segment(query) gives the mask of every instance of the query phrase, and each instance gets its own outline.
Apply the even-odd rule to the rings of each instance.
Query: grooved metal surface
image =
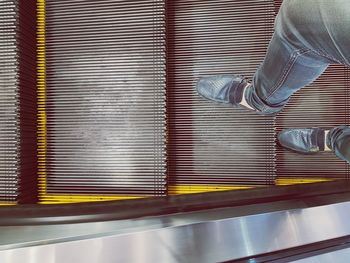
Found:
[[[19,109],[18,67],[17,30],[18,14],[17,5],[17,1],[9,0],[1,0],[0,3],[0,87],[0,202],[7,201],[16,201],[18,192],[17,186],[19,171]]]
[[[186,0],[168,1],[167,54],[168,95],[169,159],[169,179],[171,184],[261,185],[274,183],[274,123],[272,117],[259,116],[241,109],[233,109],[211,103],[199,97],[195,90],[195,83],[199,77],[217,74],[240,74],[251,77],[257,67],[262,61],[270,38],[272,34],[275,11],[274,1],[261,1],[249,0],[245,1],[231,0],[213,1]]]
[[[331,65],[321,77],[309,86],[302,89],[293,95],[291,99],[285,108],[276,118],[276,130],[277,132],[284,128],[321,127],[325,129],[330,129],[339,125],[350,125],[350,96],[349,69],[340,65]],[[344,161],[336,157],[334,153],[328,152],[312,155],[302,155],[277,147],[277,156],[276,160],[277,172],[278,177],[282,178],[287,177],[312,177],[335,178],[350,178],[350,166]]]
[[[47,178],[47,194],[76,194],[161,195],[165,194],[165,22],[165,6],[163,0],[137,0],[133,1],[105,0],[71,1],[50,0],[46,1],[46,76],[47,152],[46,156]]]
[[[164,0],[100,0],[72,1],[46,0],[46,81],[45,106],[45,139],[40,142],[45,146],[45,162],[40,165],[46,168],[45,195],[130,195],[145,196],[166,194],[166,178],[171,186],[206,186],[259,185],[274,184],[276,178],[303,178],[307,177],[346,178],[350,176],[349,165],[329,153],[307,156],[289,152],[276,146],[274,137],[280,129],[317,126],[328,128],[343,124],[350,124],[349,109],[349,69],[333,65],[313,84],[297,93],[277,118],[259,116],[241,109],[234,109],[208,102],[197,95],[195,85],[199,77],[217,74],[240,74],[251,77],[262,60],[273,31],[274,16],[281,4],[280,0],[230,0],[214,1],[184,0],[168,1],[166,8]],[[0,0],[0,180],[0,201],[14,201],[18,196],[17,182],[21,181],[20,198],[34,200],[36,168],[35,149],[36,108],[34,71],[35,37],[31,14],[35,13],[34,1]]]
[[[19,182],[18,186],[19,190],[18,203],[36,203],[38,199],[38,182],[37,178],[38,174],[37,151],[37,87],[36,76],[37,72],[36,61],[37,56],[36,49],[37,40],[36,21],[36,0],[26,0],[24,1],[18,1],[18,14],[19,12],[17,35],[18,59],[19,60],[18,69],[19,101],[20,136],[20,155]]]

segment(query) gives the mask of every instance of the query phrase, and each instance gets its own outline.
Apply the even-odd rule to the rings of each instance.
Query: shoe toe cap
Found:
[[[228,94],[232,86],[232,81],[233,83],[234,79],[232,76],[214,76],[212,77],[205,77],[200,79],[197,83],[197,90],[198,94],[208,99],[213,100],[219,102],[228,102],[229,98]]]
[[[197,83],[197,90],[198,94],[206,98],[210,98],[212,97],[214,92],[213,87],[211,83],[212,82],[210,78],[201,78]]]
[[[311,133],[312,131],[308,129],[288,129],[281,131],[278,135],[278,141],[281,146],[288,149],[302,153],[311,153],[318,152],[319,150],[317,146],[312,143],[311,137]]]

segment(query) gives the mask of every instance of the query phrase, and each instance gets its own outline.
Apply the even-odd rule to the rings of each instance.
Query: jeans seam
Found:
[[[334,61],[338,63],[342,63],[342,62],[334,58],[334,57],[324,53],[320,50],[314,50],[315,53],[321,56]]]
[[[349,66],[349,64],[345,61],[337,59],[332,56],[327,54],[321,50],[311,50],[314,52],[318,55],[327,59],[329,59],[339,64],[343,64]]]
[[[265,101],[268,102],[266,101],[270,98],[281,88],[293,66],[297,60],[297,58],[301,55],[302,55],[311,51],[312,50],[306,49],[298,49],[300,50],[295,50],[290,57],[282,75],[282,76],[275,86],[272,88],[272,92],[267,96],[266,95]],[[267,105],[263,107],[263,110],[267,110],[268,106]]]

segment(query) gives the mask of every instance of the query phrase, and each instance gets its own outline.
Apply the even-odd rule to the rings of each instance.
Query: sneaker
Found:
[[[313,153],[317,153],[321,151],[331,151],[328,141],[328,130],[324,130],[320,128],[302,128],[300,129],[285,129],[281,131],[278,135],[278,143],[283,147],[290,150],[300,153],[308,154]]]
[[[198,81],[197,86],[197,90],[198,94],[208,100],[227,105],[236,107],[237,106],[242,106],[251,110],[256,111],[252,106],[248,104],[244,97],[245,89],[252,85],[241,76],[235,75],[217,75],[214,76],[202,78]]]

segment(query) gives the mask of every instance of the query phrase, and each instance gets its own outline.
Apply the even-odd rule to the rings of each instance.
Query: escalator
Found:
[[[284,110],[275,117],[258,116],[250,112],[209,103],[198,96],[194,88],[198,77],[216,74],[240,74],[250,78],[262,60],[273,32],[273,23],[281,1],[265,0],[223,0],[219,1],[179,0],[77,0],[71,1],[49,0],[0,0],[0,199],[1,209],[0,230],[4,233],[1,245],[0,257],[8,258],[14,255],[13,262],[27,256],[35,246],[38,255],[49,258],[55,250],[59,255],[85,240],[87,245],[117,244],[123,260],[150,262],[163,257],[163,262],[207,262],[233,260],[244,262],[291,262],[329,253],[347,254],[348,235],[344,212],[347,208],[349,165],[328,152],[305,156],[283,150],[276,143],[276,134],[283,128],[316,127],[330,128],[339,125],[350,125],[350,105],[349,68],[332,64],[317,81],[296,93]],[[278,236],[269,226],[275,225],[282,232],[290,226],[296,239],[257,239],[260,245],[247,243],[245,235],[266,222],[266,231],[260,235]],[[344,231],[335,228],[318,236],[317,231],[332,223],[327,220],[336,220]],[[315,238],[299,240],[294,231],[305,231]],[[136,247],[148,238],[152,241],[149,248]],[[328,219],[314,225],[310,222],[320,215]],[[233,240],[228,234],[239,229]],[[142,236],[143,231],[152,231],[149,237]],[[139,255],[125,248],[129,244]],[[238,242],[237,251],[228,249]],[[112,201],[101,204],[84,202]],[[164,243],[156,243],[160,234]],[[51,262],[63,262],[64,257]],[[139,215],[133,206],[140,208]],[[262,250],[254,250],[263,244]],[[119,211],[126,212],[121,218]]]
[[[1,117],[6,126],[2,131],[2,178],[4,178],[2,202],[38,203],[62,203],[133,198],[278,185],[349,178],[349,165],[329,153],[311,156],[302,156],[283,150],[276,145],[275,138],[278,131],[284,128],[318,126],[327,128],[349,123],[348,68],[333,64],[316,82],[297,93],[282,113],[274,117],[257,116],[252,113],[208,103],[196,94],[194,86],[198,77],[216,74],[240,74],[251,77],[262,59],[273,31],[273,21],[280,3],[272,1],[205,1],[117,1],[75,1],[71,2],[53,1],[38,1],[35,14],[35,2],[2,1],[5,12],[2,21],[4,27],[2,58],[5,67],[2,84],[4,100]],[[37,45],[34,29],[35,23],[37,34]]]

